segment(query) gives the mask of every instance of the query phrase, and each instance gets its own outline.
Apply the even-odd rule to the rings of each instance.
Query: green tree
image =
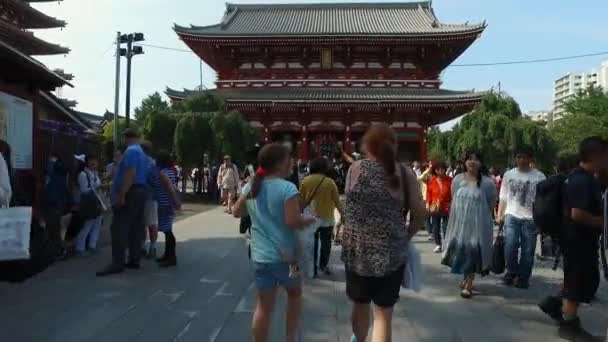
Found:
[[[161,95],[157,91],[144,99],[139,107],[135,108],[134,113],[136,120],[141,123],[145,127],[148,120],[150,116],[156,114],[169,112],[170,108],[168,103],[162,99]]]
[[[608,139],[608,126],[607,126],[604,118],[581,114],[569,114],[555,122],[551,127],[551,135],[558,145],[560,153],[577,153],[578,149],[578,144],[585,138],[593,136],[600,136]]]
[[[247,156],[255,149],[255,145],[258,140],[258,135],[256,130],[237,112],[224,113],[220,112],[214,114],[213,123],[212,127],[215,133],[217,145],[217,152],[231,155],[234,160],[241,163],[246,162]],[[212,158],[217,158],[217,154],[211,154]]]
[[[514,151],[522,146],[532,149],[535,154],[537,161],[542,167],[549,168],[556,154],[556,145],[545,128],[522,116],[519,106],[513,98],[493,93],[488,93],[479,105],[448,132],[441,132],[435,128],[429,130],[429,156],[434,159],[445,160],[452,162],[460,160],[466,151],[471,150],[479,151],[483,155],[485,164],[501,168],[505,168],[512,164]]]
[[[601,119],[603,121],[608,121],[608,96],[601,87],[590,86],[590,87],[577,93],[572,99],[565,104],[565,111],[570,114],[577,114],[590,116]]]
[[[185,168],[195,167],[203,160],[204,154],[208,153],[213,150],[215,145],[214,140],[215,140],[214,133],[211,126],[212,114],[206,113],[187,113],[180,116],[175,129],[175,138],[174,143],[175,149],[179,163]]]
[[[114,126],[114,122],[112,121],[107,123],[103,130],[103,139],[104,143],[113,143]],[[126,119],[122,118],[118,121],[119,134],[125,130],[127,126],[126,125]],[[119,138],[121,138],[120,135]]]
[[[173,151],[174,149],[175,132],[178,116],[174,114],[163,113],[159,113],[149,117],[146,123],[145,130],[145,138],[151,142],[156,150],[163,149],[169,151]]]

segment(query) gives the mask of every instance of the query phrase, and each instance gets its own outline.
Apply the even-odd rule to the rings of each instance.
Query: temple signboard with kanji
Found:
[[[219,24],[201,27],[174,27],[176,32],[184,43],[217,72],[216,89],[210,91],[226,100],[227,108],[241,112],[253,126],[259,128],[264,142],[287,141],[296,147],[300,158],[306,160],[325,153],[329,144],[348,152],[354,152],[365,129],[375,122],[389,123],[398,133],[400,159],[424,159],[426,155],[426,128],[456,118],[469,111],[480,102],[482,93],[441,89],[440,74],[479,37],[486,27],[485,23],[454,25],[439,22],[429,1],[396,3],[266,4],[228,4],[223,18]],[[174,101],[179,101],[198,92],[189,90],[179,91],[167,88],[166,94]]]

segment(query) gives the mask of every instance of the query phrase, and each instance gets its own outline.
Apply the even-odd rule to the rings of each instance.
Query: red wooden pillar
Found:
[[[426,127],[421,130],[421,134],[420,141],[421,141],[420,146],[420,157],[421,161],[427,161],[427,129]]]
[[[351,133],[351,129],[350,125],[347,125],[345,129],[344,151],[347,155],[351,155],[353,151],[352,152]]]
[[[270,131],[268,127],[269,126],[264,125],[263,132],[264,130],[264,138],[263,143],[266,144],[267,144],[271,142]]]
[[[303,161],[308,161],[310,156],[309,149],[308,129],[306,125],[302,125],[301,132],[300,142],[299,155],[299,159]]]

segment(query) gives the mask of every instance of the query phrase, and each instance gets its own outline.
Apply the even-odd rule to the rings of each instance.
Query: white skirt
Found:
[[[158,205],[157,201],[153,200],[148,200],[145,205],[144,214],[144,219],[146,227],[153,226],[158,226]]]

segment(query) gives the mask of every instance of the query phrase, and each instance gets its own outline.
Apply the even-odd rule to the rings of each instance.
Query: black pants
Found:
[[[138,263],[141,256],[141,242],[145,237],[144,205],[148,196],[146,189],[142,186],[133,186],[126,195],[125,204],[120,208],[114,208],[111,228],[112,242],[112,261],[115,266],[122,268],[125,262],[125,253],[127,246],[129,249],[130,262]]]
[[[315,233],[314,254],[315,265],[314,272],[316,275],[317,271],[317,264],[321,269],[325,268],[328,264],[331,251],[332,235],[333,231],[333,227],[319,227]],[[318,254],[319,244],[319,239],[321,244],[320,253],[320,257]]]
[[[442,246],[442,233],[444,237],[445,236],[447,225],[448,216],[436,215],[430,216],[430,218],[434,241],[437,246]]]
[[[59,207],[50,207],[45,209],[45,217],[46,227],[48,238],[54,252],[54,253],[59,254],[63,247],[63,240],[61,234],[61,220],[63,213],[63,209]]]

